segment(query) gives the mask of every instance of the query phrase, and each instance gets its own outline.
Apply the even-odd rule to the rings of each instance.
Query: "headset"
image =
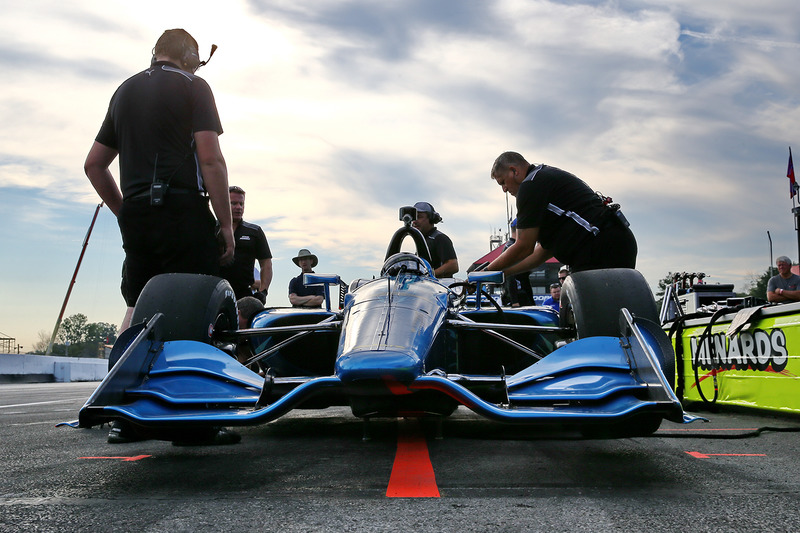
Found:
[[[198,69],[208,63],[218,47],[213,43],[207,60],[200,61],[199,53],[195,51],[196,47],[196,42],[190,34],[184,30],[180,29],[173,30],[166,30],[154,47],[152,52],[151,67],[156,61],[156,54],[155,49],[164,38],[168,38],[179,31],[182,35],[178,51],[176,50],[173,42],[163,45],[163,53],[176,59],[180,56],[181,69],[194,73]]]
[[[442,218],[439,213],[435,211],[434,207],[430,203],[426,202],[418,202],[413,206],[417,211],[424,212],[428,213],[429,221],[432,225],[442,222]]]

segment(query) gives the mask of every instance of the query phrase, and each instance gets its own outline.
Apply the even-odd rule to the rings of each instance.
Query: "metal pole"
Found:
[[[794,214],[795,222],[795,229],[797,234],[798,250],[798,258],[800,258],[800,207],[793,207],[792,212]]]
[[[97,205],[97,206],[83,243],[81,251],[71,280],[57,320],[48,346],[46,351],[46,355],[50,355],[52,352],[53,345],[63,317],[73,286],[76,280],[79,269],[86,250],[91,233],[100,209],[103,205],[104,201]]]
[[[769,269],[770,277],[774,276],[773,269],[773,245],[770,233],[771,232],[767,231],[767,234],[769,242]]]

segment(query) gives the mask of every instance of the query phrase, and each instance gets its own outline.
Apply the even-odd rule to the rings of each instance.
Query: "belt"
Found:
[[[174,188],[170,187],[167,192],[167,196],[174,194],[189,195],[193,195],[199,197],[206,198],[208,197],[207,192],[196,189],[178,188]],[[150,198],[150,190],[143,192],[124,198],[125,201],[130,200],[146,198]]]

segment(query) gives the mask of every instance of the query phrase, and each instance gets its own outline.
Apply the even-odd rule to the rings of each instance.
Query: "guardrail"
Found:
[[[109,363],[106,359],[22,354],[0,354],[0,383],[72,382],[79,381],[101,381],[107,373]]]

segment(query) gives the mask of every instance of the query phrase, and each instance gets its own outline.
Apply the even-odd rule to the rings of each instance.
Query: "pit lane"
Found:
[[[98,383],[0,385],[0,531],[36,530],[41,531],[237,531],[253,529],[271,531],[441,531],[445,530],[650,531],[795,531],[800,525],[800,460],[796,451],[797,433],[770,431],[746,438],[721,438],[752,435],[758,427],[800,427],[800,419],[739,412],[701,413],[712,421],[684,426],[666,422],[654,437],[613,440],[585,440],[568,428],[507,426],[485,421],[462,409],[440,426],[427,420],[418,426],[421,438],[414,441],[414,423],[378,419],[369,424],[369,440],[363,440],[364,425],[345,409],[298,411],[265,426],[238,428],[243,438],[238,445],[213,447],[177,447],[168,442],[150,441],[116,445],[106,444],[107,428],[82,429],[54,428],[55,423],[76,418],[78,410]],[[425,445],[439,497],[391,497],[386,495],[396,465],[398,443],[405,439]]]

